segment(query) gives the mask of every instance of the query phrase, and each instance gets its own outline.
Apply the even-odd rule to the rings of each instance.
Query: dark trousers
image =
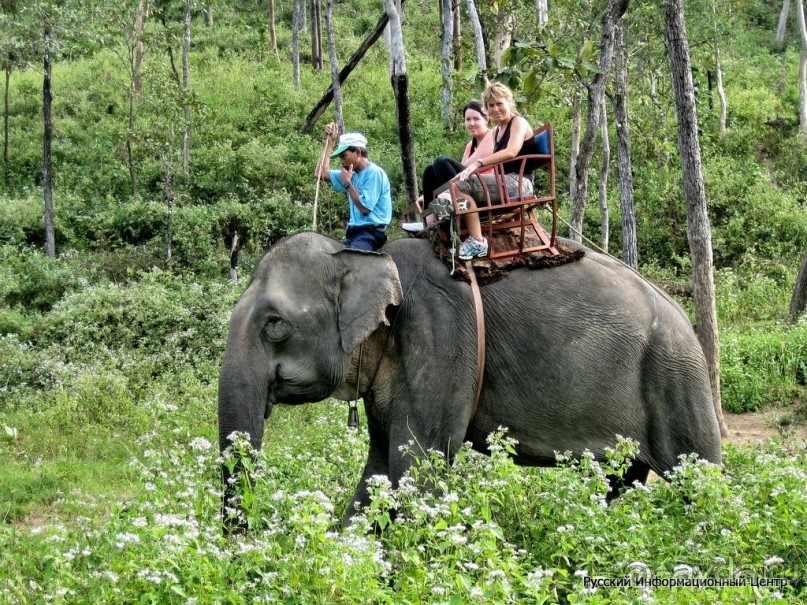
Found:
[[[386,242],[387,238],[383,227],[377,227],[369,226],[348,227],[346,231],[346,238],[344,242],[344,247],[371,251],[375,251],[382,247]]]
[[[441,155],[435,159],[432,163],[424,169],[422,181],[422,191],[424,199],[424,210],[434,198],[434,190],[446,183],[463,170],[464,166],[455,159],[448,156]]]

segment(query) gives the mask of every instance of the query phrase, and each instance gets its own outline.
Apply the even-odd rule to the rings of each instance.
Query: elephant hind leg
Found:
[[[647,480],[650,469],[649,465],[639,460],[634,460],[622,478],[617,478],[613,476],[609,477],[610,489],[605,499],[609,503],[620,495],[622,491],[628,487],[632,486],[636,480],[644,484]]]

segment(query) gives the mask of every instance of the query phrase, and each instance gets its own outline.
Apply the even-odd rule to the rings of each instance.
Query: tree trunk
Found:
[[[720,112],[718,126],[718,133],[721,138],[725,136],[726,131],[727,113],[727,102],[725,92],[723,85],[723,79],[720,46],[720,42],[717,25],[718,19],[716,0],[712,0],[713,20],[715,32],[714,47],[714,54],[716,85],[720,108]]]
[[[133,85],[135,92],[139,93],[142,89],[141,75],[144,54],[143,35],[147,5],[146,0],[139,0],[136,10],[134,24],[135,48],[133,72]]]
[[[51,153],[52,131],[52,101],[51,78],[51,25],[45,22],[43,34],[44,50],[43,103],[43,120],[44,124],[43,147],[43,181],[45,236],[45,252],[47,258],[55,258],[56,254],[55,243],[55,232],[53,212],[52,187],[52,170]]]
[[[441,115],[444,127],[447,131],[451,129],[451,71],[452,67],[451,62],[451,56],[453,37],[453,29],[452,0],[441,0],[442,32],[442,54],[441,69],[442,75],[441,98]]]
[[[166,241],[166,260],[169,264],[172,260],[172,230],[174,195],[174,175],[170,157],[173,152],[174,141],[173,126],[171,129],[170,142],[167,148],[163,148],[160,153],[163,164],[164,173],[163,175],[164,193],[167,206]]]
[[[805,18],[803,4],[803,0],[796,0],[796,7],[801,39],[801,50],[798,75],[799,79],[799,101],[800,131],[807,142],[807,27],[805,24]]]
[[[366,37],[362,43],[339,73],[339,83],[342,84],[358,64],[369,49],[382,35],[388,23],[388,18],[385,12],[381,17],[376,25],[375,29]],[[331,85],[316,105],[309,113],[300,129],[301,134],[309,131],[318,120],[324,112],[326,108],[333,98],[333,86]],[[405,0],[401,0],[402,5]]]
[[[317,72],[321,71],[323,67],[322,46],[321,23],[321,5],[320,0],[311,0],[311,8],[310,12],[311,18],[311,32],[312,54],[312,65]]]
[[[475,0],[466,0],[467,8],[469,15],[469,19],[474,35],[477,57],[477,62],[479,71],[483,72],[487,69],[486,50],[482,28],[476,6]],[[487,76],[485,75],[485,81],[487,81]]]
[[[344,128],[344,122],[342,108],[342,99],[337,56],[335,44],[335,38],[332,17],[332,10],[333,0],[327,0],[325,18],[328,44],[332,83],[332,87],[336,122],[341,133]]]
[[[301,13],[300,6],[306,0],[293,0],[292,44],[293,79],[294,87],[296,91],[301,91],[300,72],[300,61],[299,40],[301,25]]]
[[[131,195],[133,199],[137,197],[137,192],[136,177],[133,156],[132,143],[134,134],[135,118],[134,105],[135,93],[133,81],[129,91],[129,114],[127,138],[126,142],[127,160],[130,178]]]
[[[230,282],[237,285],[238,279],[237,272],[238,256],[239,246],[238,248],[239,238],[237,231],[235,231],[233,236],[230,253]]]
[[[570,222],[573,228],[569,238],[582,242],[582,226],[588,188],[588,170],[599,125],[600,105],[603,94],[605,83],[611,67],[614,49],[614,32],[616,25],[627,8],[628,0],[609,0],[609,5],[602,21],[602,35],[599,66],[601,71],[588,87],[588,104],[586,129],[576,161],[576,181],[571,202],[571,213]]]
[[[275,23],[275,9],[274,0],[267,0],[267,18],[269,30],[271,50],[277,55],[278,53],[277,39]]]
[[[669,166],[671,159],[669,148],[669,139],[667,135],[667,114],[663,106],[658,97],[657,89],[658,77],[659,75],[657,71],[653,71],[650,75],[650,97],[659,114],[660,122],[662,145],[658,147],[657,163],[657,167],[660,174],[664,174]]]
[[[514,12],[503,9],[506,7],[500,6],[500,10],[496,16],[496,29],[494,45],[494,64],[497,71],[501,71],[501,62],[504,51],[510,47],[515,26],[515,21]]]
[[[697,322],[696,331],[705,355],[710,377],[714,409],[723,437],[728,434],[721,407],[719,346],[713,268],[711,232],[707,209],[698,132],[698,124],[688,42],[685,28],[683,0],[664,0],[665,20],[665,31],[669,53],[678,124],[678,144],[681,161],[684,194],[687,210],[687,232],[690,248],[693,276],[693,295]]]
[[[191,39],[191,0],[185,0],[184,29],[182,69],[184,98],[183,105],[184,128],[183,139],[183,171],[185,175],[189,175],[190,134],[191,132],[191,122],[189,97],[190,93],[189,88],[189,79],[190,75],[189,62]]]
[[[208,2],[205,7],[204,12],[204,25],[209,28],[213,26],[213,8],[212,3]]]
[[[785,44],[784,43],[787,21],[789,14],[790,0],[783,0],[782,8],[780,14],[776,37],[777,42],[781,45]]]
[[[407,199],[407,204],[413,204],[418,196],[415,165],[414,146],[411,128],[410,106],[408,92],[408,81],[406,70],[403,40],[399,14],[395,4],[394,0],[384,0],[384,8],[389,20],[391,37],[392,71],[391,79],[396,101],[398,131],[403,167],[403,173]]]
[[[7,60],[5,67],[5,78],[4,101],[4,135],[3,158],[4,164],[8,165],[9,159],[8,153],[9,145],[9,96],[10,78],[12,67],[11,61]]]
[[[617,151],[620,187],[623,261],[632,268],[638,270],[638,257],[631,158],[630,153],[630,130],[628,116],[627,59],[624,47],[624,35],[625,27],[624,20],[620,20],[616,32],[616,92],[614,96],[614,109],[617,140]]]
[[[461,7],[460,0],[452,0],[453,8],[452,12],[453,20],[453,47],[452,51],[454,60],[454,71],[462,71],[462,47],[461,24]]]
[[[718,95],[720,110],[718,133],[720,137],[724,137],[726,133],[727,121],[727,101],[723,84],[721,58],[720,53],[720,48],[716,46],[715,51],[716,86]]]
[[[576,169],[577,159],[579,152],[581,121],[581,93],[578,89],[574,95],[572,106],[573,113],[572,118],[571,148],[570,163],[570,174],[569,178],[570,188],[570,199],[572,199],[577,185],[577,176]]]
[[[791,300],[789,312],[792,319],[795,321],[800,313],[804,312],[807,301],[807,252],[805,252],[796,280],[794,288],[793,296]]]
[[[536,0],[536,21],[539,28],[543,28],[547,24],[548,20],[548,4],[547,0]]]
[[[601,224],[601,245],[604,250],[608,251],[609,245],[609,216],[608,201],[607,197],[608,193],[608,175],[610,164],[610,145],[609,141],[607,113],[605,98],[603,98],[600,104],[601,108],[601,118],[600,131],[602,155],[602,159],[600,168],[599,189],[598,194]]]

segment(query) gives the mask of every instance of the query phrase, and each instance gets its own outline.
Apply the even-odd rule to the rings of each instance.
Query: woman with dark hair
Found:
[[[507,195],[511,198],[521,194],[532,195],[534,166],[528,165],[521,175],[518,162],[509,162],[515,158],[539,153],[534,137],[533,130],[527,120],[518,113],[513,93],[507,86],[497,82],[489,85],[483,93],[483,98],[486,108],[497,125],[492,134],[493,152],[467,166],[457,177],[458,200],[464,200],[471,209],[477,208],[477,202],[487,201],[497,203],[500,196],[496,176],[490,173],[488,166],[501,162],[507,162],[504,167]],[[479,215],[471,212],[464,217],[469,235],[459,248],[459,258],[464,260],[488,255],[488,243],[482,232]]]
[[[489,119],[487,112],[480,101],[471,100],[463,109],[465,128],[473,137],[466,146],[461,162],[449,156],[441,155],[424,169],[422,181],[422,195],[417,199],[425,210],[434,199],[434,190],[446,183],[464,170],[468,166],[474,165],[478,159],[484,158],[493,152],[494,144],[492,132],[488,127]],[[400,226],[405,230],[414,232],[423,230],[424,226],[421,221],[411,223],[404,223]]]

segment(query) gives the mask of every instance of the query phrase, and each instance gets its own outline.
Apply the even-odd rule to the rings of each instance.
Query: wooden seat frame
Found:
[[[454,210],[455,228],[461,237],[468,236],[461,217],[478,212],[483,223],[483,232],[492,245],[494,233],[507,230],[517,235],[517,244],[515,248],[494,251],[494,247],[490,244],[488,256],[479,258],[496,259],[507,258],[533,252],[542,252],[554,255],[558,254],[555,244],[557,228],[557,202],[555,184],[554,143],[552,125],[548,123],[534,131],[533,137],[537,137],[546,131],[548,138],[548,154],[533,154],[517,157],[507,161],[484,166],[486,174],[492,167],[495,176],[500,202],[491,202],[490,192],[484,180],[473,175],[469,178],[478,178],[485,193],[485,200],[476,200],[476,208],[459,209],[458,201],[457,178],[452,179],[448,184]],[[524,172],[528,161],[535,161],[537,165],[535,170],[547,170],[549,175],[549,190],[545,196],[536,195],[535,191],[530,195],[525,195],[522,188]],[[519,191],[515,197],[509,197],[505,177],[505,166],[518,163]],[[552,226],[549,235],[540,225],[535,215],[535,209],[541,207],[552,208]],[[536,245],[529,246],[525,244],[527,234],[534,235],[533,241],[541,242]]]
[[[557,228],[557,207],[554,154],[554,137],[551,123],[547,123],[533,132],[533,138],[547,132],[549,154],[535,154],[517,157],[513,159],[483,167],[486,174],[492,169],[495,175],[500,202],[491,203],[490,192],[484,180],[479,179],[485,194],[485,200],[477,201],[477,208],[460,210],[455,178],[434,190],[435,197],[446,191],[450,192],[454,213],[455,228],[461,237],[467,236],[467,231],[464,227],[462,217],[469,214],[479,213],[483,223],[483,230],[489,242],[493,242],[493,233],[509,230],[516,235],[517,244],[515,248],[494,251],[490,245],[488,256],[480,258],[497,259],[512,257],[527,253],[538,252],[554,255],[558,254],[555,244]],[[549,178],[549,190],[546,195],[540,197],[534,192],[530,195],[524,195],[522,188],[524,170],[528,161],[536,161],[536,170],[547,170]],[[519,188],[518,196],[512,198],[508,196],[505,178],[505,165],[518,162]],[[535,215],[535,208],[551,208],[552,222],[551,230],[548,234],[540,225]],[[421,217],[428,223],[429,211],[418,204],[413,204],[404,209],[404,217]],[[526,246],[525,242],[528,235],[533,235],[532,242],[539,241],[538,245]]]

